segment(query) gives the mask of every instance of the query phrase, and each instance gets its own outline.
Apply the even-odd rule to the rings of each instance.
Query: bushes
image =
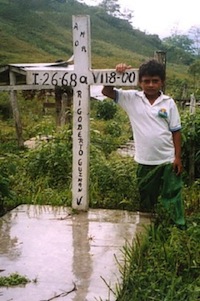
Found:
[[[4,205],[12,208],[12,201],[14,205],[24,202],[38,204],[71,204],[72,168],[72,143],[71,138],[72,134],[71,130],[67,126],[59,132],[53,134],[48,142],[39,142],[40,146],[35,149],[27,151],[15,151],[16,155],[8,154],[8,152],[14,152],[13,148],[2,149],[2,153],[6,153],[3,157],[0,169],[1,173],[6,180],[7,189],[15,191],[15,198],[10,200],[4,198]],[[119,146],[129,140],[130,136],[130,125],[125,114],[119,107],[114,104],[114,118],[106,120],[98,119],[91,119],[90,186],[90,207],[97,207],[121,209],[123,208],[134,210],[138,208],[138,195],[136,177],[136,165],[131,158],[120,157],[116,151]],[[188,114],[184,113],[182,118],[183,122],[183,161],[185,169],[185,181],[187,182],[189,163],[189,141],[194,140],[196,147],[196,172],[195,176],[199,177],[199,143],[200,123],[198,114],[192,117]],[[29,126],[32,133],[38,130],[40,134],[44,134],[52,133],[54,127],[51,118],[47,118],[37,121],[36,126]],[[193,210],[199,202],[197,194],[187,193],[188,189],[184,188],[184,197],[189,211]],[[99,115],[99,109],[100,107],[107,117],[105,108],[109,107],[113,108],[113,102],[92,102],[92,116]],[[195,125],[195,131],[191,131],[193,122]],[[196,184],[197,189],[195,191],[199,189],[199,185]],[[190,195],[194,195],[191,201]]]
[[[117,111],[117,108],[114,102],[110,100],[106,100],[104,101],[99,101],[97,106],[96,117],[101,119],[108,120],[113,119]]]
[[[35,149],[24,152],[20,157],[15,155],[16,159],[12,163],[12,172],[10,166],[6,173],[10,182],[10,189],[15,190],[15,198],[12,204],[19,204],[20,202],[38,204],[71,205],[72,163],[71,141],[69,136],[72,132],[68,132],[62,135],[60,134],[56,135],[53,140],[47,142],[43,142],[40,146]],[[123,158],[114,152],[110,155],[106,157],[105,153],[97,146],[91,144],[90,163],[90,207],[102,208],[129,209],[133,210],[137,209],[138,195],[135,172],[136,166],[132,158]]]
[[[51,188],[55,188],[62,187],[66,185],[69,186],[71,179],[72,166],[72,162],[71,141],[70,143],[64,140],[59,140],[59,138],[55,138],[51,141],[43,143],[40,147],[29,152],[26,157],[26,165],[27,177],[28,175],[32,181],[38,178],[44,178],[48,179],[48,184]]]
[[[200,178],[200,138],[199,140],[200,134],[200,111],[198,108],[195,115],[189,114],[189,112],[183,112],[181,116],[182,118],[182,153],[183,163],[185,171],[185,179],[187,182],[191,182],[191,180],[195,180],[195,179]],[[192,164],[194,164],[194,179],[189,179],[190,173],[191,164]],[[194,156],[194,158],[191,157]]]
[[[21,202],[34,204],[71,205],[72,163],[71,142],[61,139],[60,141],[57,136],[54,140],[44,143],[39,147],[24,153],[22,158],[16,157],[18,159],[12,162],[13,170],[11,173],[11,166],[9,167],[7,189],[15,190],[15,196],[13,200],[7,201],[5,205],[11,207],[13,201],[13,207]],[[103,208],[128,209],[133,210],[137,209],[138,197],[137,185],[135,173],[136,165],[131,158],[121,158],[121,156],[113,152],[108,159],[102,151],[92,144],[91,148],[90,161],[90,207]]]
[[[17,169],[18,161],[18,157],[15,155],[9,154],[2,157],[0,157],[0,216],[2,215],[8,210],[14,207],[15,207],[14,198],[15,200],[16,194],[13,188],[13,180],[15,176]],[[9,206],[8,205],[8,201],[12,203],[11,207]]]
[[[0,175],[0,216],[4,214],[4,201],[6,197],[10,197],[9,181],[8,178],[6,178]]]
[[[91,206],[94,207],[106,208],[119,209],[125,209],[136,210],[138,207],[138,199],[139,201],[136,179],[136,164],[134,163],[132,158],[121,158],[121,156],[114,153],[110,155],[109,159],[107,159],[103,156],[101,152],[97,152],[96,148],[92,148],[91,155],[90,182],[90,192]]]
[[[112,101],[108,100],[101,102],[92,102],[92,115],[95,118],[91,120],[91,144],[93,145],[103,152],[106,156],[108,158],[110,154],[130,139],[131,135],[130,123],[127,116],[123,110]]]

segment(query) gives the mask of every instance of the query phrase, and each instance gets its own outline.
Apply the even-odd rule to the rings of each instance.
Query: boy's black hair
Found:
[[[162,81],[165,81],[166,75],[165,69],[164,65],[158,62],[158,61],[154,59],[142,64],[139,68],[139,82],[141,82],[143,76],[159,76]]]

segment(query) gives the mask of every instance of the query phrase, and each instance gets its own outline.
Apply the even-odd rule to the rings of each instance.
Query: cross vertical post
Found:
[[[58,67],[54,66],[38,68],[33,67],[26,70],[26,83],[32,87],[44,89],[45,88],[51,89],[58,86],[70,86],[73,90],[73,151],[72,174],[72,208],[84,211],[87,211],[89,207],[89,167],[90,145],[90,85],[128,86],[136,86],[138,82],[138,69],[130,69],[123,73],[117,73],[115,69],[91,69],[90,17],[86,15],[81,15],[77,16],[73,16],[72,22],[74,61],[74,68]]]
[[[88,81],[89,71],[91,67],[90,33],[90,22],[88,16],[73,16],[73,38],[74,60],[74,75],[71,76],[72,85],[74,79],[73,116],[73,169],[72,174],[73,178],[72,183],[72,208],[87,211],[89,204],[89,156],[90,134],[90,124],[89,120],[90,112],[90,87]],[[77,85],[77,78],[80,78]]]

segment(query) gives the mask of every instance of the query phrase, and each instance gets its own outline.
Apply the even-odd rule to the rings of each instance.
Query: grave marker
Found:
[[[80,210],[88,211],[89,203],[89,157],[90,135],[90,125],[89,121],[90,115],[90,85],[130,86],[137,85],[138,79],[138,69],[131,69],[122,74],[118,73],[114,70],[91,70],[91,58],[90,25],[90,20],[89,16],[73,16],[72,26],[73,32],[74,69],[70,70],[67,68],[49,67],[37,69],[33,68],[27,71],[27,84],[37,86],[70,86],[74,89],[73,98],[73,168],[72,191],[73,200],[72,201],[72,208]]]

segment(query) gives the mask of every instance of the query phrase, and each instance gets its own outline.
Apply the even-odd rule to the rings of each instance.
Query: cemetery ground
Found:
[[[125,260],[119,266],[122,282],[115,287],[116,301],[140,301],[157,300],[178,301],[182,300],[197,301],[200,297],[200,247],[199,243],[200,235],[199,225],[200,221],[199,203],[200,199],[199,152],[200,114],[191,117],[187,112],[181,112],[183,125],[183,150],[184,172],[183,176],[185,185],[183,193],[186,211],[186,215],[188,226],[187,230],[181,230],[169,225],[167,216],[163,215],[162,208],[158,208],[159,214],[159,219],[153,220],[151,224],[131,243],[122,247],[122,253]],[[54,110],[50,110],[45,116],[42,111],[42,102],[35,99],[25,101],[21,95],[19,100],[25,140],[47,134],[48,142],[38,142],[38,147],[32,150],[24,149],[18,149],[15,137],[15,131],[12,117],[10,117],[6,92],[1,97],[1,125],[0,136],[1,140],[0,151],[0,192],[1,216],[7,212],[21,204],[47,206],[49,205],[71,207],[71,195],[72,143],[71,138],[72,132],[70,124],[60,127],[56,127]],[[138,200],[137,186],[135,174],[136,166],[131,157],[121,157],[117,151],[120,145],[124,144],[132,138],[127,118],[122,111],[111,102],[99,102],[91,100],[90,133],[91,137],[90,152],[90,208],[95,210],[99,208],[114,210],[126,210],[133,212],[137,210]],[[195,142],[195,178],[191,184],[188,173],[191,141]],[[29,281],[37,280],[34,275]],[[10,284],[4,279],[0,279],[5,281],[6,285]],[[17,278],[19,282],[24,279]],[[18,276],[24,276],[23,272]]]

